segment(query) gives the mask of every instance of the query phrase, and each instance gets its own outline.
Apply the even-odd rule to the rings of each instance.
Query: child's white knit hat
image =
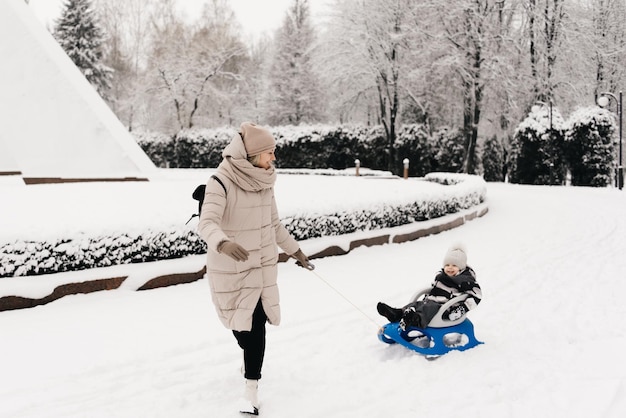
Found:
[[[444,266],[448,264],[456,265],[460,270],[464,270],[467,265],[467,257],[465,248],[461,243],[456,243],[451,246],[447,251],[444,257],[443,264]]]

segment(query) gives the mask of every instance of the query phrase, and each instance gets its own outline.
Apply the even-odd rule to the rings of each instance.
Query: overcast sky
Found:
[[[246,34],[256,37],[264,33],[272,34],[281,24],[286,10],[289,5],[293,0],[228,0],[232,8],[243,27]],[[53,20],[58,17],[64,0],[30,0],[30,7],[41,21],[47,26],[52,24]],[[206,0],[177,0],[180,6],[188,16],[193,16],[198,14]],[[324,6],[330,0],[309,0],[310,7],[313,15],[321,13]]]

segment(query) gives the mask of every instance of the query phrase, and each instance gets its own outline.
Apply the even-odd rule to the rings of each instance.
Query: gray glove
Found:
[[[303,253],[301,249],[297,249],[299,250],[291,256],[297,260],[296,264],[309,270],[314,270],[315,266],[310,262],[307,256]]]
[[[218,247],[218,251],[219,253],[227,255],[232,258],[236,261],[240,262],[241,261],[245,261],[248,259],[249,253],[245,248],[234,242],[230,241],[223,241]]]

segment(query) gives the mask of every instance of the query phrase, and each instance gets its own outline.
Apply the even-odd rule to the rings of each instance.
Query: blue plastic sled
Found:
[[[397,343],[418,353],[427,357],[437,357],[445,354],[452,350],[456,350],[463,351],[474,347],[482,343],[475,338],[473,325],[469,319],[465,319],[462,323],[450,327],[440,328],[428,327],[424,329],[413,327],[403,330],[397,322],[387,324],[379,330],[378,337],[382,342],[389,344],[393,344]]]
[[[378,338],[383,342],[389,344],[399,344],[429,358],[436,358],[453,350],[463,351],[484,343],[476,339],[472,322],[464,316],[455,320],[448,320],[443,318],[443,313],[452,306],[465,300],[468,295],[460,295],[444,304],[426,328],[411,327],[405,330],[401,328],[398,322],[389,323],[381,328],[378,333]],[[414,294],[411,301],[415,301],[427,293],[429,289],[425,289]]]

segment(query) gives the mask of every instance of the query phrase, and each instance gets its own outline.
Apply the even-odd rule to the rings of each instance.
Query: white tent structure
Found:
[[[15,160],[9,152],[7,147],[4,142],[3,137],[0,131],[0,184],[21,182],[21,172]]]
[[[0,146],[0,152],[7,157],[0,157],[0,172],[20,172],[25,184],[80,181],[146,180],[155,167],[107,105],[29,8],[23,0],[0,0],[0,125],[0,134],[3,140]]]

